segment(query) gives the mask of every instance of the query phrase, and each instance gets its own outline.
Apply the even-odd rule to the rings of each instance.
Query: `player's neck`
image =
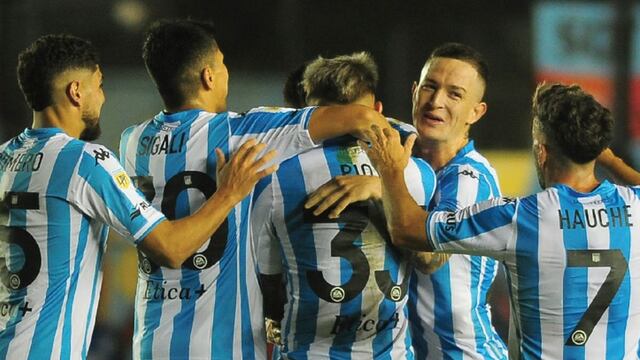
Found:
[[[33,119],[31,128],[35,129],[42,128],[60,128],[68,135],[77,139],[84,128],[84,125],[79,114],[59,106],[51,105],[40,111],[33,111]]]
[[[172,107],[166,106],[165,111],[169,113],[175,113],[183,111],[198,109],[213,113],[224,112],[225,110],[223,105],[219,105],[219,102],[200,96],[192,98],[177,106]]]
[[[566,163],[548,166],[545,174],[546,184],[550,185],[557,184],[562,184],[567,186],[578,192],[587,193],[593,191],[601,182],[596,178],[594,169],[595,165],[594,161],[586,164],[566,164]]]
[[[469,141],[467,137],[462,138],[454,141],[437,141],[425,139],[419,139],[414,147],[414,155],[419,157],[428,162],[435,171],[438,171],[454,158],[457,154]]]

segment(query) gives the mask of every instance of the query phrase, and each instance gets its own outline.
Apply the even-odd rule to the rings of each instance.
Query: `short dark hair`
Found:
[[[560,154],[578,164],[583,164],[594,160],[603,150],[609,146],[613,136],[614,121],[610,111],[599,103],[589,94],[585,92],[577,85],[547,84],[543,83],[538,85],[532,100],[532,117],[539,122],[541,130],[547,141],[551,152],[559,150]]]
[[[371,55],[366,52],[360,52],[347,55],[343,55],[328,59],[319,57],[307,65],[303,78],[303,83],[308,104],[349,104],[369,93],[375,95],[377,85],[379,77],[377,66]]]
[[[39,38],[19,54],[17,70],[18,83],[29,106],[36,111],[40,111],[53,104],[52,85],[54,79],[63,72],[73,69],[82,69],[95,70],[99,63],[99,56],[94,46],[87,40],[67,34],[49,34]]]
[[[489,68],[487,63],[483,56],[475,49],[467,45],[459,43],[451,42],[439,46],[432,51],[426,63],[428,63],[435,58],[448,58],[463,61],[468,63],[474,67],[483,81],[486,87],[489,80]]]
[[[180,19],[178,20],[161,20],[154,23],[146,33],[142,56],[149,74],[153,79],[166,106],[171,107],[182,105],[197,90],[196,79],[189,79],[189,70],[218,48],[215,38],[215,29],[213,23],[189,19]]]
[[[306,96],[302,82],[305,69],[306,69],[307,63],[305,62],[288,75],[283,88],[283,97],[285,102],[287,106],[295,108],[300,108],[306,106]]]

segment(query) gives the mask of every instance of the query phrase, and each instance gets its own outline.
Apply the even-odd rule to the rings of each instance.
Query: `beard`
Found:
[[[93,141],[97,139],[101,134],[101,130],[99,122],[99,117],[89,115],[85,113],[82,117],[82,121],[83,121],[85,125],[85,129],[81,133],[79,136],[79,139],[85,141]]]

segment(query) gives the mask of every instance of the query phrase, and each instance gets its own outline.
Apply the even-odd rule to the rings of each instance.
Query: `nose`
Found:
[[[431,95],[428,102],[433,108],[438,108],[442,106],[444,101],[444,97],[446,96],[445,91],[442,89],[436,89]]]

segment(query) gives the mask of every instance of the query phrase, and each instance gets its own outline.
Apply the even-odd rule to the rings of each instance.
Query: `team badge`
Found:
[[[113,176],[113,178],[120,189],[127,189],[131,184],[128,176],[125,171],[120,171]]]

